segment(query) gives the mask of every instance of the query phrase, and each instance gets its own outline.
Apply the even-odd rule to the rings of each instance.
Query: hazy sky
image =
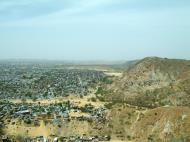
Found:
[[[15,58],[45,59],[68,60],[127,60],[141,58],[148,56],[157,56],[173,58],[181,58],[190,59],[190,0],[0,0],[0,59]]]

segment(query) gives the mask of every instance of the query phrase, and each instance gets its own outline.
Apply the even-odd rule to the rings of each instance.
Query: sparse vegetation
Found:
[[[106,107],[104,108],[111,109],[114,104],[112,103],[107,103],[104,105]]]
[[[189,126],[190,114],[190,94],[190,78],[189,74],[190,70],[188,61],[180,60],[181,61],[156,58],[147,58],[140,61],[136,61],[127,69],[123,71],[123,76],[116,77],[108,76],[103,72],[84,69],[64,69],[60,66],[52,65],[44,67],[38,65],[34,70],[29,70],[35,65],[31,65],[25,70],[21,69],[20,65],[15,65],[15,72],[6,72],[12,69],[8,65],[6,69],[0,76],[8,75],[6,79],[10,76],[13,78],[9,82],[0,80],[0,97],[5,100],[0,102],[0,106],[2,122],[7,127],[2,127],[1,135],[8,134],[8,136],[20,142],[29,140],[31,138],[20,135],[12,136],[11,126],[16,130],[23,127],[28,128],[19,134],[30,134],[32,128],[41,129],[48,129],[47,134],[52,141],[52,137],[58,137],[64,140],[80,141],[87,140],[92,140],[110,141],[112,138],[124,141],[147,141],[151,142],[164,141],[189,141],[188,135],[190,131],[190,124]],[[41,135],[35,139],[45,140]],[[63,138],[62,130],[67,136]],[[10,99],[12,102],[6,101]]]

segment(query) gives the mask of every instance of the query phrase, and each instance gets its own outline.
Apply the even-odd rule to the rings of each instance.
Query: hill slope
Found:
[[[154,107],[166,105],[190,105],[186,100],[190,97],[190,88],[189,90],[190,82],[190,61],[184,60],[170,59],[154,57],[148,57],[134,64],[124,71],[123,76],[120,78],[115,80],[113,84],[107,88],[111,92],[104,97],[109,100],[122,101],[127,102],[134,105],[150,107]]]
[[[113,139],[128,140],[130,140],[136,142],[185,142],[190,140],[190,108],[186,107],[160,107],[153,109],[145,109],[145,110],[134,108],[124,106],[126,105],[118,106],[116,105],[110,112],[108,116],[108,121],[109,119],[107,126],[104,127],[111,135]]]

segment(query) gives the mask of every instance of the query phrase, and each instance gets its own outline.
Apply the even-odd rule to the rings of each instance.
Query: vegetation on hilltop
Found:
[[[136,63],[131,66],[126,70],[124,72],[122,77],[113,81],[110,88],[110,86],[106,86],[104,85],[101,92],[108,92],[106,93],[101,93],[105,100],[117,102],[125,102],[134,105],[146,107],[153,108],[166,105],[189,106],[189,102],[187,101],[190,96],[190,88],[189,90],[190,82],[190,61],[184,60],[168,59],[164,58],[152,57],[148,57]]]

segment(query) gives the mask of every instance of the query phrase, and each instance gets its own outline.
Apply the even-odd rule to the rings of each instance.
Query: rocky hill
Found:
[[[190,105],[186,100],[190,95],[190,89],[188,89],[190,85],[190,61],[184,60],[171,59],[154,57],[148,57],[143,59],[132,65],[124,71],[123,76],[115,80],[111,86],[107,87],[110,93],[105,95],[108,100],[122,101],[127,102],[134,105],[142,106],[146,106],[153,107],[167,105]]]
[[[186,107],[159,107],[154,109],[134,108],[130,106],[122,105],[119,106],[117,105],[112,108],[112,109],[108,115],[108,120],[107,128],[105,125],[104,129],[106,129],[112,137],[114,139],[119,139],[124,141],[139,142],[189,142],[190,138],[190,108]]]

